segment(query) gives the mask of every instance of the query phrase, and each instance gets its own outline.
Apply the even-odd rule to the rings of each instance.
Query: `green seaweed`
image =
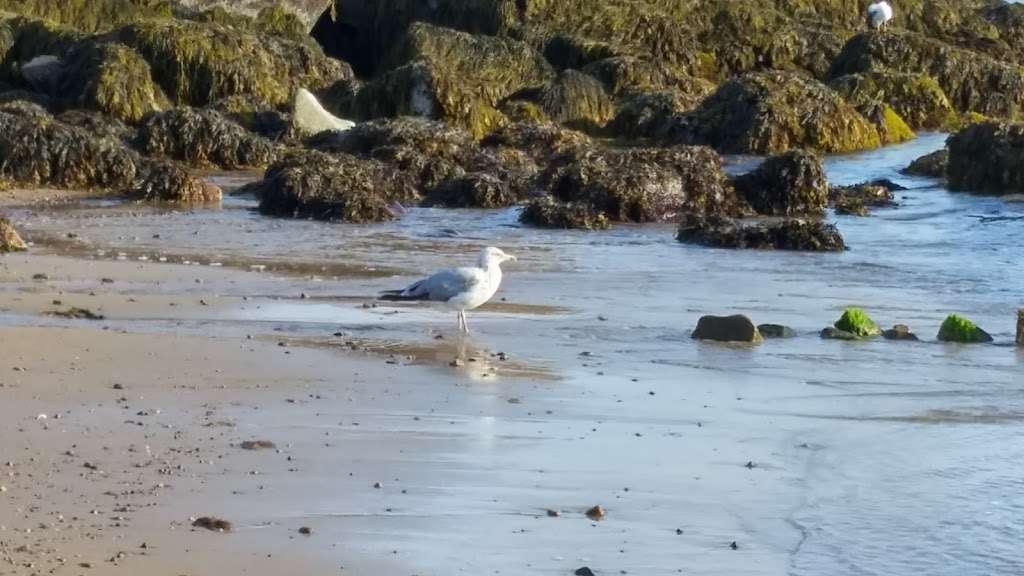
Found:
[[[988,343],[993,341],[991,336],[968,319],[956,314],[950,314],[945,320],[941,326],[938,335],[938,340],[943,342],[964,343]]]
[[[845,310],[839,320],[835,322],[834,327],[839,330],[851,333],[861,338],[878,336],[882,334],[882,330],[868,315],[863,309],[854,307]]]

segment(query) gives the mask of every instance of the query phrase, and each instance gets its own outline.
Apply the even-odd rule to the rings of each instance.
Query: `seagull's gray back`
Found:
[[[470,290],[484,280],[484,272],[481,268],[465,267],[461,268],[442,270],[427,278],[413,284],[404,291],[403,295],[412,298],[421,298],[432,301],[446,302],[453,298]]]

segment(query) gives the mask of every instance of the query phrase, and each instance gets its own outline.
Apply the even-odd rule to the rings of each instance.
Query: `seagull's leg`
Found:
[[[470,332],[470,331],[468,327],[468,323],[465,311],[462,312],[463,316],[462,315],[463,319],[464,332],[467,336]]]
[[[466,333],[467,329],[465,321],[465,315],[463,310],[459,310],[457,318],[458,318],[458,327],[460,333]]]

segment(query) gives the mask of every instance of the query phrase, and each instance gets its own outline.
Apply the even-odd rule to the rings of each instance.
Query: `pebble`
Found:
[[[592,520],[598,521],[603,519],[605,515],[605,511],[601,505],[596,505],[586,511],[586,516]]]

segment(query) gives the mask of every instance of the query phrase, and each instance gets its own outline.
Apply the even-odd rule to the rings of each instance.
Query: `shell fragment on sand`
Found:
[[[325,109],[311,92],[304,89],[299,89],[296,94],[293,118],[293,124],[297,132],[305,136],[311,136],[327,131],[347,131],[355,126],[354,122],[336,117]]]

